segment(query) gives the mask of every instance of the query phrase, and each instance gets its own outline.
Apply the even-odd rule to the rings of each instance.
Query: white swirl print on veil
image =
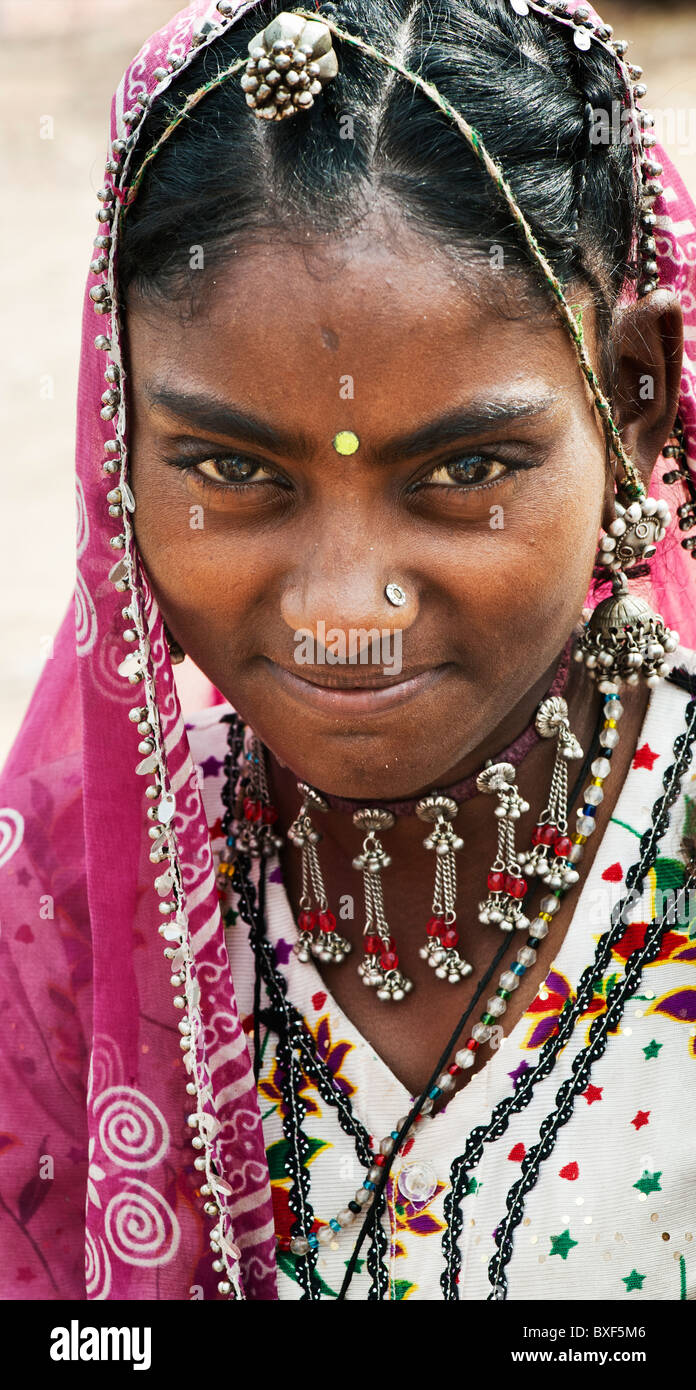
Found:
[[[77,476],[75,497],[76,503],[76,556],[78,563],[76,573],[75,602],[76,649],[78,657],[86,656],[93,648],[96,640],[98,627],[95,606],[78,561],[87,549],[90,533],[88,512],[81,479]]]
[[[111,1285],[111,1266],[105,1243],[100,1235],[96,1240],[87,1229],[85,1243],[85,1283],[87,1299],[95,1301],[106,1300],[109,1296]]]
[[[84,495],[84,491],[81,479],[77,476],[76,481],[76,555],[79,560],[87,547],[89,537],[89,526],[88,513]]]
[[[124,704],[124,679],[118,673],[118,667],[124,656],[122,639],[116,631],[103,631],[94,651],[94,655],[89,665],[90,675],[95,689],[111,700]]]
[[[78,567],[76,574],[75,601],[76,649],[78,657],[83,657],[89,654],[94,647],[96,641],[98,628],[95,606],[83,575]]]
[[[123,1065],[120,1048],[115,1040],[107,1034],[100,1033],[94,1035],[90,1059],[88,1083],[88,1100],[91,1104],[93,1098],[106,1090],[117,1085],[123,1081]]]
[[[24,832],[24,820],[20,812],[12,808],[0,808],[0,866],[6,863],[15,853],[22,843]]]
[[[181,1237],[179,1222],[172,1208],[160,1192],[141,1180],[132,1177],[125,1180],[123,1187],[110,1199],[105,1215],[105,1234],[108,1245],[117,1257],[126,1264],[144,1267],[154,1267],[168,1263],[176,1255]]]
[[[98,1122],[98,1138],[103,1156],[120,1167],[143,1169],[152,1168],[162,1159],[169,1145],[169,1128],[162,1113],[150,1098],[134,1088],[126,1086],[112,1086],[101,1092],[94,1102],[94,1115]]]

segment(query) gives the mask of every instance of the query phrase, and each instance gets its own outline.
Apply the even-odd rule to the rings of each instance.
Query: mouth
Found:
[[[337,715],[368,714],[385,711],[416,697],[433,688],[451,668],[449,663],[424,667],[413,667],[392,675],[370,668],[337,672],[308,668],[302,676],[267,658],[266,663],[270,674],[287,693],[304,707],[311,707],[322,713]]]

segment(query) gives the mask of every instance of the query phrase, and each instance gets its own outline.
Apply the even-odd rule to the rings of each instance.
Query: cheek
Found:
[[[497,500],[482,504],[480,520],[474,529],[443,537],[430,572],[442,591],[456,595],[459,614],[466,614],[466,629],[481,639],[492,630],[509,636],[514,646],[518,634],[538,633],[542,624],[570,629],[579,616],[590,584],[602,514],[603,464],[601,458],[580,474],[576,466],[550,464],[516,480],[510,490],[493,490],[487,495]]]
[[[137,547],[147,576],[166,623],[193,661],[218,685],[229,684],[229,673],[237,670],[253,650],[274,608],[267,597],[283,566],[281,546],[274,544],[263,530],[252,531],[233,523],[229,506],[205,500],[186,475],[164,465],[148,463],[146,449],[141,449],[131,474],[136,503],[134,518]]]

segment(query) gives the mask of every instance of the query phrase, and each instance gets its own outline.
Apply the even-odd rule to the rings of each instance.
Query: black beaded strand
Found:
[[[362,1245],[371,1229],[382,1224],[381,1218],[386,1208],[386,1186],[393,1161],[409,1131],[420,1113],[429,1093],[446,1064],[470,1016],[482,995],[487,988],[494,973],[509,948],[508,939],[503,939],[492,962],[478,983],[474,994],[458,1022],[425,1087],[411,1109],[399,1131],[391,1153],[386,1156],[379,1180],[375,1186],[374,1199],[355,1243],[337,1301],[344,1301],[356,1267]]]
[[[272,947],[265,936],[265,917],[260,911],[261,891],[257,899],[251,876],[251,859],[246,853],[237,852],[235,882],[240,914],[249,927],[249,936],[256,963],[256,978],[259,983],[263,977],[272,1011],[264,1016],[278,1034],[280,1044],[277,1050],[280,1078],[279,1082],[285,1110],[284,1133],[292,1150],[292,1142],[285,1125],[290,1126],[295,1108],[297,1052],[302,1055],[302,1071],[314,1083],[323,1099],[337,1109],[340,1126],[353,1139],[359,1161],[368,1168],[372,1161],[370,1135],[353,1114],[348,1098],[334,1086],[330,1071],[316,1052],[314,1042],[301,1016],[287,1000],[285,982],[275,969]],[[308,1198],[309,1174],[305,1167],[303,1176],[307,1184],[301,1183],[290,1151],[288,1173],[291,1180],[290,1208],[297,1217],[300,1229],[292,1235],[300,1235],[311,1229],[314,1217]],[[234,811],[232,790],[233,772],[239,757],[243,741],[238,730],[231,729],[229,737],[230,753],[225,764],[227,776],[223,796],[228,813],[222,827],[231,830]],[[387,1247],[386,1234],[380,1229],[372,1243],[368,1264],[380,1296],[388,1285],[388,1276],[384,1261]],[[308,1140],[303,1133],[301,1148],[309,1155]],[[298,1259],[298,1265],[307,1266],[310,1253]],[[262,863],[259,888],[264,880]],[[316,1250],[310,1267],[316,1263]],[[303,1105],[301,1120],[307,1113]],[[257,983],[254,994],[260,994]]]
[[[546,1116],[540,1127],[540,1138],[523,1159],[521,1176],[509,1191],[506,1200],[508,1216],[496,1229],[495,1239],[498,1250],[489,1263],[488,1274],[493,1288],[488,1301],[506,1299],[508,1286],[505,1269],[512,1256],[514,1232],[523,1217],[525,1197],[537,1182],[543,1160],[551,1157],[559,1131],[572,1117],[575,1099],[588,1085],[593,1063],[605,1053],[609,1035],[620,1023],[626,1004],[639,987],[644,966],[652,962],[658,955],[663,933],[671,921],[675,905],[696,883],[696,875],[690,873],[673,903],[659,920],[655,918],[646,931],[644,945],[634,951],[628,959],[624,976],[608,993],[606,1012],[593,1020],[589,1032],[590,1041],[572,1062],[572,1075],[563,1082],[556,1095],[556,1109]]]

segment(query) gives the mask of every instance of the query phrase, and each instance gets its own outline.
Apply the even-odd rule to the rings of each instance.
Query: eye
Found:
[[[512,471],[511,467],[503,463],[499,460],[478,455],[473,455],[454,460],[438,466],[422,480],[423,485],[448,486],[473,486],[493,482]]]
[[[279,483],[278,476],[258,463],[241,456],[234,455],[223,457],[212,457],[193,465],[193,471],[209,481],[222,486],[243,486],[250,483]]]

